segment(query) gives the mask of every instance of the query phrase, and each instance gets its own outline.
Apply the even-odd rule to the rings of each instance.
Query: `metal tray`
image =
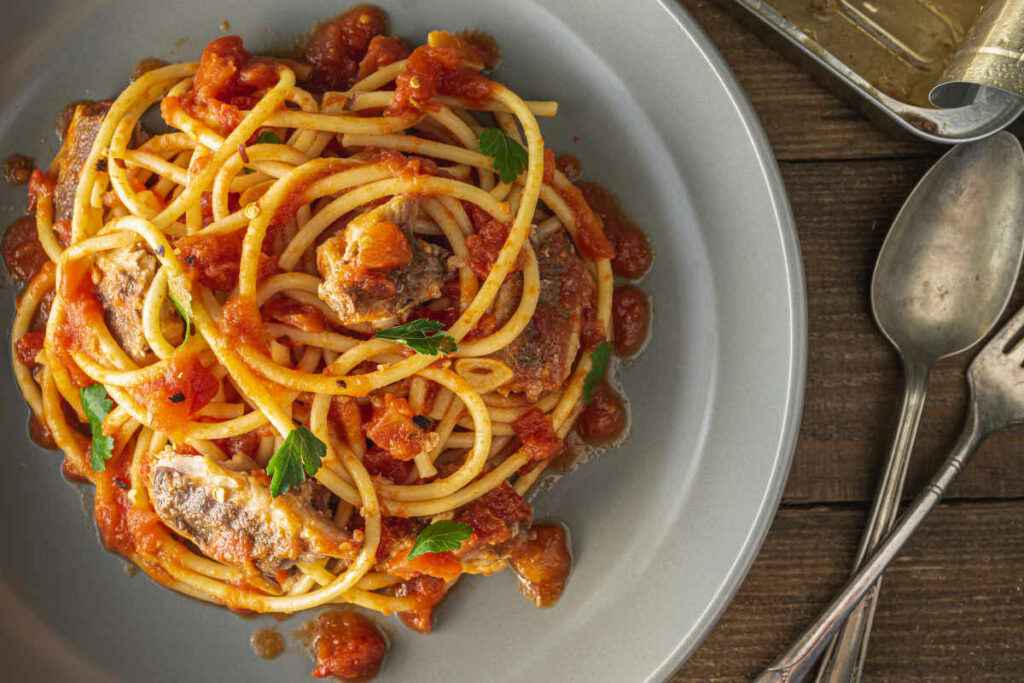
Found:
[[[905,131],[929,141],[951,144],[982,138],[1004,128],[1024,112],[1024,98],[1013,91],[1020,81],[1020,62],[1010,69],[1018,83],[951,83],[946,68],[967,53],[979,52],[967,43],[992,39],[976,25],[995,18],[1000,22],[1024,3],[1013,0],[991,3],[982,14],[982,2],[948,2],[949,7],[958,7],[961,15],[952,20],[937,12],[937,0],[875,0],[869,3],[850,0],[725,0],[724,4],[738,9],[739,16],[754,19],[749,22],[759,33],[789,55],[810,66],[831,86],[885,127]],[[889,21],[888,25],[857,14],[865,8]],[[920,16],[913,22],[899,16],[903,10],[919,11]],[[936,108],[927,100],[930,92],[931,98],[950,108]],[[836,37],[837,31],[815,29],[842,28],[842,44]],[[942,98],[936,98],[937,86],[942,85]]]

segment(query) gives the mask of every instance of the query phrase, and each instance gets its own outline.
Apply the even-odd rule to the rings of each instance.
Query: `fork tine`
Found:
[[[983,350],[987,351],[991,349],[1000,353],[1009,353],[1012,349],[1008,348],[1010,344],[1018,334],[1024,332],[1024,307],[1022,307],[1007,321],[985,346]],[[1023,346],[1019,338],[1016,343],[1013,348],[1019,349]]]

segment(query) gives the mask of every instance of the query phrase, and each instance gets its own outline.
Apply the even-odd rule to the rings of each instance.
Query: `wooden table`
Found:
[[[751,99],[772,144],[786,184],[799,233],[809,297],[809,355],[806,401],[798,446],[782,504],[759,557],[723,619],[672,681],[745,681],[762,669],[815,618],[845,582],[899,410],[902,376],[896,354],[876,330],[869,308],[869,280],[880,245],[901,203],[943,148],[883,132],[770,48],[721,8],[725,0],[679,0],[712,37]],[[1023,430],[991,439],[961,477],[948,500],[936,510],[887,573],[864,678],[876,681],[1020,681],[1024,679],[1024,438]],[[908,496],[916,494],[950,448],[961,426],[966,392],[963,373],[969,357],[942,363],[933,376],[907,485]],[[1024,304],[1023,286],[1012,309]]]

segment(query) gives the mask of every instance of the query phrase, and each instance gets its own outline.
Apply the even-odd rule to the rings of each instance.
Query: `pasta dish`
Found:
[[[483,33],[434,31],[415,49],[387,32],[387,17],[377,8],[361,5],[316,27],[299,58],[254,57],[234,35],[207,44],[198,62],[169,64],[147,59],[113,101],[78,103],[65,116],[62,147],[48,170],[35,169],[29,182],[29,214],[8,229],[2,246],[8,269],[26,284],[19,295],[11,340],[15,375],[31,412],[34,437],[63,451],[65,475],[95,485],[94,515],[103,543],[167,588],[241,612],[290,613],[343,603],[398,616],[413,630],[431,631],[435,606],[464,574],[491,574],[510,567],[520,575],[524,595],[540,607],[555,603],[570,573],[569,539],[561,524],[534,522],[527,494],[581,444],[609,445],[625,435],[629,411],[608,376],[615,357],[636,355],[648,334],[649,302],[634,284],[651,264],[648,242],[599,186],[578,183],[579,163],[546,147],[537,119],[556,115],[557,102],[525,100],[492,77],[500,56],[495,41]],[[315,641],[316,675],[354,678],[375,673],[385,649],[381,636],[354,612],[321,616]],[[153,109],[165,126],[155,131],[140,122]]]

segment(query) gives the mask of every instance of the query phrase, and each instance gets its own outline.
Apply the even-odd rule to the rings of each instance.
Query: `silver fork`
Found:
[[[984,346],[973,361],[967,372],[970,396],[965,424],[957,443],[938,472],[904,515],[888,537],[881,543],[825,611],[794,645],[755,679],[756,683],[791,682],[803,680],[823,650],[851,612],[868,592],[877,589],[877,579],[944,494],[982,442],[993,433],[1024,422],[1024,307]]]

